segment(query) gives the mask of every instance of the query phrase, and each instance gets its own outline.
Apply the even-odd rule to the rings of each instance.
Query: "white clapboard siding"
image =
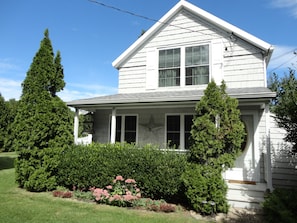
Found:
[[[297,157],[293,155],[279,153],[274,155],[272,166],[272,182],[274,187],[277,188],[297,188]]]
[[[277,124],[274,120],[274,116],[272,114],[271,120],[272,120],[270,132],[271,147],[272,157],[272,183],[274,188],[297,188],[297,155],[292,154],[290,153],[291,145],[283,141],[283,137],[284,139],[286,133],[284,129],[278,128]]]
[[[258,54],[260,50],[240,39],[230,39],[230,33],[225,32],[196,16],[194,16],[190,13],[183,10],[173,18],[151,37],[135,54],[130,56],[122,65],[119,69],[119,93],[140,92],[142,91],[163,90],[158,88],[158,49],[185,46],[206,43],[211,44],[212,50],[210,53],[211,57],[211,78],[215,79],[218,84],[223,78],[229,88],[265,86],[264,65],[262,55]]]

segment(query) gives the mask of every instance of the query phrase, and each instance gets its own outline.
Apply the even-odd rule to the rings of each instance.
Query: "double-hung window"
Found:
[[[183,114],[181,115],[167,115],[166,118],[166,142],[168,147],[178,149],[189,149],[191,145],[191,133],[190,133],[192,125],[193,115],[187,115]]]
[[[209,46],[207,45],[202,45],[200,46],[190,47],[186,47],[185,52],[186,50],[185,57],[185,66],[186,82],[185,80],[186,85],[195,85],[208,84],[209,80]]]
[[[180,48],[175,48],[177,49],[172,49],[160,50],[159,53],[159,87],[180,86]]]
[[[209,46],[209,44],[202,45],[187,47],[183,47],[171,49],[159,50],[159,87],[189,86],[192,85],[203,85],[209,83],[210,70],[209,53]]]
[[[124,115],[122,116],[116,116],[116,140],[114,141],[119,142],[136,143],[137,129],[137,116],[129,115]]]

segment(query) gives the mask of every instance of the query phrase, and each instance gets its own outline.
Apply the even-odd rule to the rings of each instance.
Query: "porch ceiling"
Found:
[[[116,94],[84,99],[76,100],[68,102],[67,103],[68,106],[87,110],[98,108],[125,107],[126,106],[138,106],[150,104],[170,105],[175,104],[183,104],[191,102],[196,102],[200,100],[204,93],[204,90],[177,90],[175,91],[161,91],[134,93]],[[258,87],[254,88],[233,88],[227,89],[228,95],[238,99],[239,103],[258,102],[266,102],[275,97],[275,93],[267,88],[263,87]]]

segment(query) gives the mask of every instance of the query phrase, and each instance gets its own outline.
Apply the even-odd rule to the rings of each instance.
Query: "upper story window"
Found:
[[[209,80],[209,46],[207,45],[201,45],[203,46],[187,47],[186,48],[185,61],[186,85],[195,85],[208,84]]]
[[[159,87],[183,86],[188,85],[200,85],[209,83],[209,45],[198,45],[200,46],[184,47],[171,49],[159,50]]]
[[[178,86],[180,86],[180,48],[175,49],[160,50],[159,52],[159,87]]]

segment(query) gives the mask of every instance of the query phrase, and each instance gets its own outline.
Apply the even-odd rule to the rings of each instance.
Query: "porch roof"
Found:
[[[83,109],[92,108],[121,106],[132,105],[139,105],[156,103],[167,104],[175,103],[192,102],[196,102],[200,100],[204,93],[204,89],[202,90],[187,90],[165,91],[144,92],[136,93],[126,93],[110,95],[71,101],[66,103],[68,106]],[[265,102],[276,96],[270,89],[263,87],[256,87],[254,88],[231,88],[226,90],[228,95],[239,100],[239,102],[245,101],[249,101],[253,102],[258,101]]]

